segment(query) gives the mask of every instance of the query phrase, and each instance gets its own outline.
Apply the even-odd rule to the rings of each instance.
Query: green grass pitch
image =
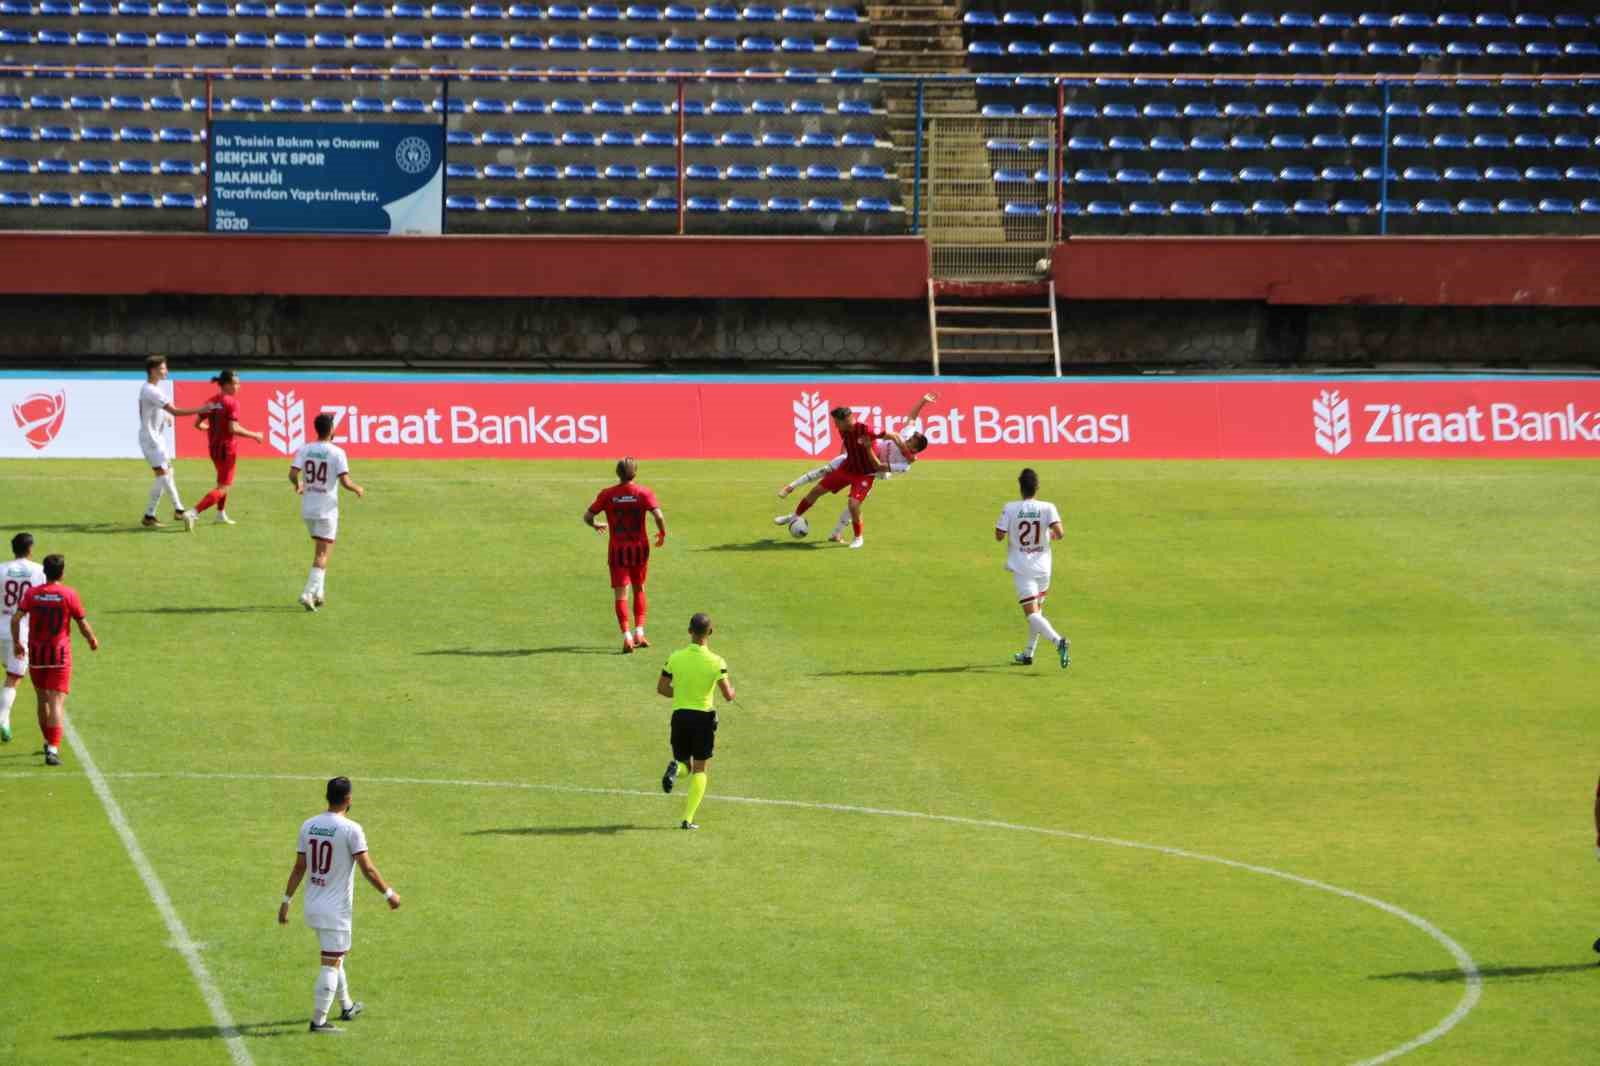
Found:
[[[32,529],[42,554],[61,550],[105,646],[92,657],[80,643],[69,711],[243,1036],[226,1042],[69,743],[60,770],[44,771],[26,681],[0,759],[0,1063],[363,1063],[756,1064],[1357,1063],[1403,1048],[1450,1018],[1473,986],[1441,940],[1374,904],[1264,872],[1289,873],[1404,909],[1459,943],[1481,972],[1481,1000],[1402,1061],[1469,1065],[1589,1062],[1600,876],[1592,844],[1595,680],[1600,674],[1600,465],[1580,462],[1044,463],[1042,492],[1067,515],[1047,614],[1073,639],[1073,667],[1007,665],[1026,635],[991,527],[1021,464],[929,462],[872,494],[864,551],[821,544],[836,504],[817,511],[807,543],[776,535],[774,492],[794,463],[643,462],[672,532],[651,563],[650,651],[619,655],[600,540],[578,522],[608,464],[362,462],[366,501],[346,499],[323,612],[296,607],[311,551],[280,462],[246,461],[230,507],[239,526],[137,530],[149,478],[137,462],[0,464],[6,530]],[[317,950],[296,909],[287,929],[273,920],[298,829],[332,774],[349,773],[376,862],[406,900],[393,915],[358,877],[352,988],[369,1010],[338,1040],[305,1035]],[[699,833],[677,832],[681,798],[659,794],[670,705],[653,693],[658,670],[694,610],[711,611],[742,702],[725,709]],[[183,461],[178,482],[189,500],[204,492],[208,467]]]

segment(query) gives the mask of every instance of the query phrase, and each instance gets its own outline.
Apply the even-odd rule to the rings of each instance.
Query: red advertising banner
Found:
[[[474,380],[421,378],[246,380],[240,393],[242,424],[267,434],[268,445],[241,444],[241,454],[290,454],[310,436],[315,415],[326,411],[335,418],[335,439],[360,456],[407,458],[563,458],[592,457],[828,459],[840,449],[827,411],[846,404],[877,429],[896,429],[924,390],[938,393],[920,419],[931,444],[928,458],[1123,458],[1600,457],[1600,378],[1296,378],[1279,379],[1047,380],[710,379]],[[205,437],[185,418],[177,436],[180,456],[205,455]],[[206,383],[179,381],[177,405],[194,407],[216,391]]]

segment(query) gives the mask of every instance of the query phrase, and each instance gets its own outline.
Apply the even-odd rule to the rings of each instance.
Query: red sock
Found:
[[[191,509],[196,513],[202,512],[208,508],[219,502],[219,499],[225,499],[225,495],[219,494],[216,490],[212,490],[202,497],[200,501]]]
[[[794,513],[797,516],[803,515],[812,507],[812,501],[809,497],[801,500]]]
[[[46,730],[46,740],[47,744],[58,749],[60,747],[63,734],[63,727],[62,726],[51,727]]]
[[[862,520],[858,517],[852,518],[852,526],[855,537],[862,537],[863,525]]]
[[[223,491],[220,495],[217,501],[217,507],[220,512],[225,512],[228,496],[227,492]]]
[[[636,587],[633,594],[633,607],[636,626],[642,629],[645,625],[648,603],[644,588]]]
[[[628,634],[631,629],[629,622],[627,600],[620,597],[614,600],[615,611],[623,634]]]

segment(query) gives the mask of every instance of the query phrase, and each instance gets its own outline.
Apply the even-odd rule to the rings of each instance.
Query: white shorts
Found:
[[[1013,580],[1019,602],[1025,602],[1037,599],[1042,596],[1048,591],[1050,583],[1050,577],[1048,573],[1041,574],[1029,572],[1013,572]]]
[[[5,672],[13,676],[20,677],[27,675],[26,661],[15,654],[16,650],[9,636],[9,627],[6,636],[0,638],[0,658],[3,658]]]
[[[352,931],[347,929],[343,930],[312,927],[313,931],[317,934],[320,948],[325,953],[346,953],[351,949],[352,941]]]
[[[336,540],[338,525],[338,512],[319,518],[307,517],[302,518],[310,534],[313,538],[325,540],[331,542]]]
[[[158,443],[154,444],[146,440],[141,439],[140,446],[147,464],[153,469],[165,469],[170,468],[171,462],[163,444]]]

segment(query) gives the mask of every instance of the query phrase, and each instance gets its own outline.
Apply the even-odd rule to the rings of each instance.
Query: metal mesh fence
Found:
[[[1039,119],[938,116],[928,120],[926,233],[931,245],[933,276],[945,279],[1017,279],[1036,275],[1036,264],[1049,254],[1053,238],[1057,181],[1054,121]]]

